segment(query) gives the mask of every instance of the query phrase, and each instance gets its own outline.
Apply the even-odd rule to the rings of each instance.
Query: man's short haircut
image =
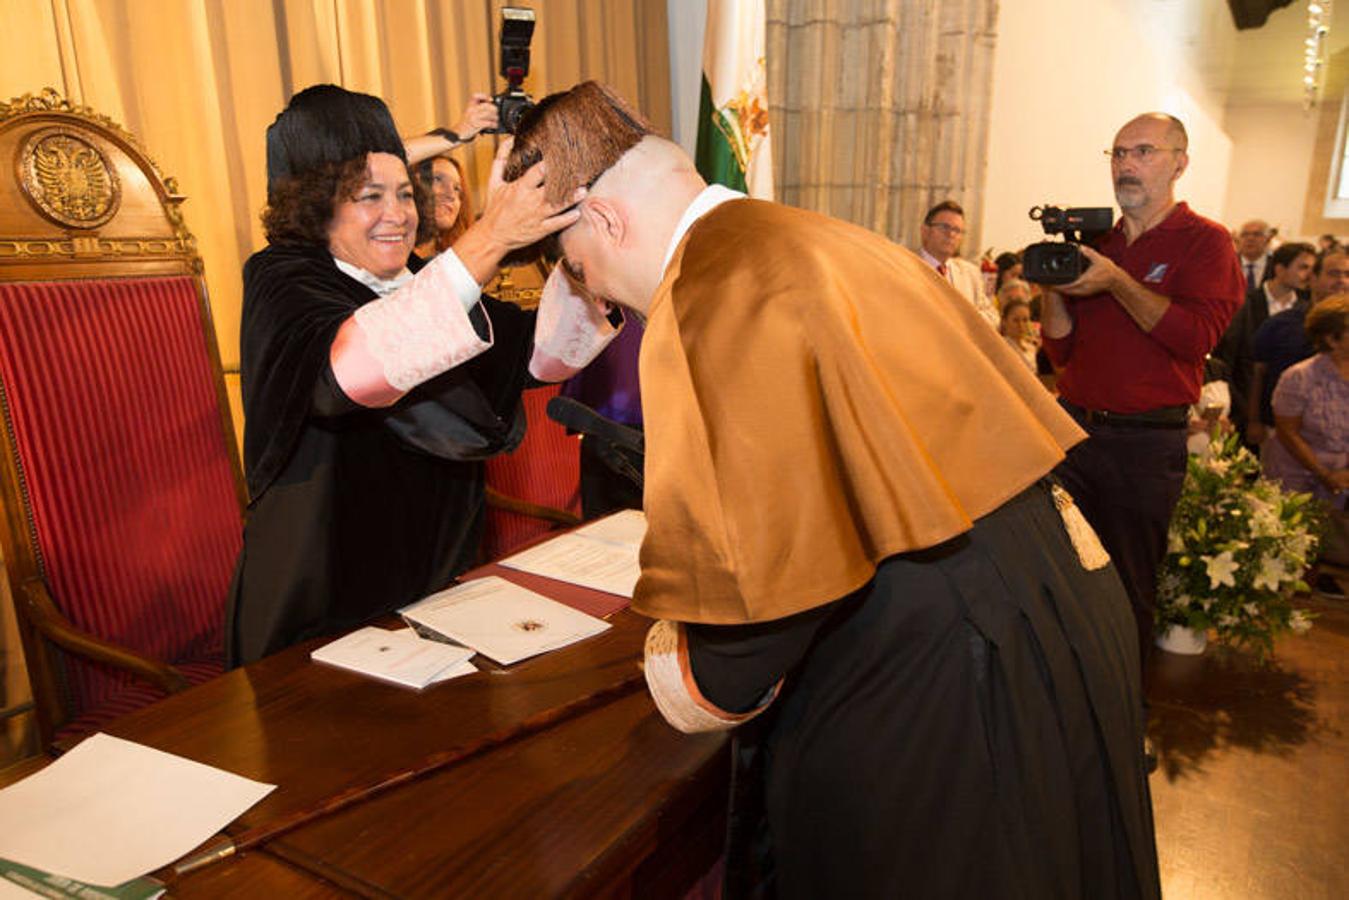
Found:
[[[931,225],[938,214],[942,212],[951,212],[960,215],[963,219],[964,215],[963,209],[959,204],[952,200],[945,200],[930,208],[924,218],[923,225]]]
[[[1320,276],[1327,261],[1333,257],[1340,256],[1349,257],[1349,251],[1339,245],[1335,245],[1318,254],[1313,270],[1314,276]]]
[[[1289,267],[1297,258],[1305,254],[1316,257],[1316,250],[1312,245],[1305,243],[1291,242],[1279,246],[1271,255],[1271,266],[1276,267]]]
[[[547,161],[546,199],[555,204],[565,203],[577,187],[590,186],[643,138],[655,132],[650,124],[611,90],[595,81],[586,81],[568,90],[547,96],[521,118],[512,150],[506,162],[503,174],[505,181],[513,181],[542,159]]]

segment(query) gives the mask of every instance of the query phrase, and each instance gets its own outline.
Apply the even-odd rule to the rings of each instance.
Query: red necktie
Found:
[[[936,268],[937,273],[944,278],[946,278],[948,273],[946,264],[943,262],[938,264]]]

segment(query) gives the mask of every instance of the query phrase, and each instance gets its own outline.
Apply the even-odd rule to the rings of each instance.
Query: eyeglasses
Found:
[[[1183,148],[1156,147],[1148,144],[1143,144],[1132,147],[1116,147],[1103,151],[1113,162],[1122,162],[1131,157],[1138,162],[1145,163],[1152,159],[1155,154],[1162,152],[1183,152]]]
[[[964,234],[964,229],[959,226],[952,225],[945,223],[925,223],[928,227],[940,230],[948,235],[957,237]]]

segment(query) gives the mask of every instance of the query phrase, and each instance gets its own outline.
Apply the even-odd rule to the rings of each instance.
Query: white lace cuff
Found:
[[[533,353],[529,366],[530,374],[540,381],[555,382],[570,378],[592,361],[614,339],[620,329],[611,325],[599,304],[577,289],[559,266],[553,269],[544,285],[537,315]]]
[[[745,713],[733,713],[722,710],[701,694],[690,667],[684,626],[676,621],[660,620],[651,627],[646,637],[644,674],[651,694],[658,709],[670,725],[684,733],[728,730],[759,715],[775,700],[781,687],[780,681],[757,708]]]
[[[378,362],[389,385],[403,392],[482,353],[492,345],[491,333],[485,341],[477,335],[467,313],[478,300],[480,289],[452,250],[446,250],[429,263],[407,284],[390,294],[359,307],[353,315],[365,336],[368,351]]]

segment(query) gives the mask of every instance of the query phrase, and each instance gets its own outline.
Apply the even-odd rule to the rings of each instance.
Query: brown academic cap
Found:
[[[390,153],[406,161],[405,149],[387,106],[379,98],[328,84],[310,86],[296,94],[267,130],[267,168],[269,193],[279,180],[300,176],[323,163],[342,163],[375,152]]]
[[[546,198],[554,204],[565,202],[577,187],[591,185],[625,153],[654,130],[646,120],[610,89],[594,81],[586,81],[568,90],[547,96],[522,117],[503,175],[506,181],[513,181],[542,159],[548,162]]]

